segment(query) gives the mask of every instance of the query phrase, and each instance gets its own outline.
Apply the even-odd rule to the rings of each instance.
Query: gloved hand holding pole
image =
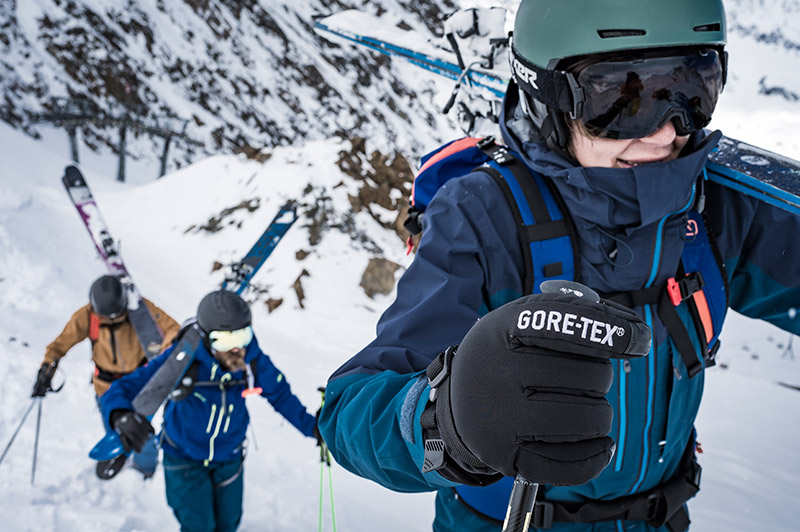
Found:
[[[616,445],[609,435],[613,412],[605,397],[613,382],[612,357],[631,358],[645,355],[650,351],[651,330],[632,310],[599,298],[595,292],[579,283],[552,281],[542,284],[543,293],[517,299],[487,314],[472,327],[456,350],[451,347],[428,367],[431,399],[421,419],[426,450],[424,472],[435,470],[447,479],[470,485],[487,485],[505,476],[520,476],[514,487],[527,489],[527,494],[512,494],[512,500],[524,506],[522,516],[511,510],[505,524],[521,531],[526,524],[525,513],[531,513],[535,484],[580,485],[598,476],[610,461]]]

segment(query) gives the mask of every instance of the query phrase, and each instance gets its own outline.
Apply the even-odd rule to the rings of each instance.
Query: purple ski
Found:
[[[67,166],[62,181],[93,241],[97,251],[111,275],[118,276],[128,294],[128,315],[148,359],[160,354],[163,334],[144,302],[127,269],[119,252],[117,244],[111,236],[102,217],[92,194],[80,170],[74,166]]]

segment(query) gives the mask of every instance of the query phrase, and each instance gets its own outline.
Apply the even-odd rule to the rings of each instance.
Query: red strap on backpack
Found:
[[[93,342],[97,341],[99,335],[100,321],[99,317],[93,311],[90,316],[89,339]]]

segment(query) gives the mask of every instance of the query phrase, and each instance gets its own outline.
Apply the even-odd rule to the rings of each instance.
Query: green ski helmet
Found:
[[[679,134],[686,134],[707,125],[725,80],[726,23],[722,0],[522,0],[516,15],[510,56],[512,77],[519,90],[520,106],[550,147],[563,154],[569,142],[567,118],[580,119],[592,135],[612,138],[639,138],[649,135],[672,119]],[[676,63],[675,56],[684,58]]]

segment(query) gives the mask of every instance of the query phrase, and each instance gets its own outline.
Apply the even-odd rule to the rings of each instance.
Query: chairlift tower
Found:
[[[143,104],[136,107],[113,103],[104,109],[89,99],[54,98],[51,103],[51,111],[32,115],[32,122],[48,122],[65,128],[69,138],[71,160],[79,164],[77,136],[78,127],[89,124],[99,127],[116,127],[119,131],[119,139],[117,149],[119,159],[117,175],[117,181],[125,182],[126,137],[128,129],[145,133],[151,136],[163,138],[164,142],[160,163],[159,178],[166,173],[168,151],[173,138],[179,138],[192,145],[202,147],[203,143],[189,137],[186,133],[189,120],[176,117],[150,115]]]

